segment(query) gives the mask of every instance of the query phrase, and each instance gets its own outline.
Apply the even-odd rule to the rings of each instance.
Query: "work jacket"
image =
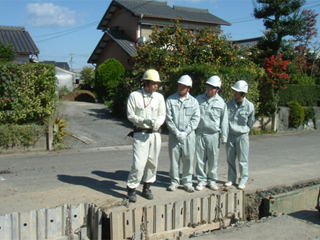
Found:
[[[186,98],[182,102],[178,93],[178,92],[169,97],[166,101],[166,122],[169,130],[175,135],[179,132],[185,132],[188,134],[195,130],[199,124],[200,118],[200,112],[198,102],[195,98],[191,96],[188,91]]]
[[[129,120],[138,128],[147,129],[151,128],[151,127],[143,123],[144,119],[149,119],[153,120],[154,124],[154,130],[158,130],[165,121],[165,113],[166,115],[165,103],[163,95],[157,92],[154,92],[150,94],[145,93],[144,88],[139,90],[131,93],[129,96],[127,107],[127,115]]]
[[[221,138],[222,142],[226,142],[228,134],[228,120],[227,107],[225,101],[220,97],[218,93],[216,93],[216,96],[212,98],[208,98],[206,93],[199,95],[196,98],[199,103],[200,111],[200,121],[196,132],[200,134],[205,133],[212,133],[221,132]]]
[[[235,135],[240,134],[249,133],[255,122],[255,112],[254,105],[248,100],[244,97],[242,104],[238,107],[236,100],[234,98],[227,103],[228,114],[229,124],[229,133]]]

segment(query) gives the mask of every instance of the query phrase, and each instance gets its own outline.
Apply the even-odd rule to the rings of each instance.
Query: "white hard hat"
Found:
[[[237,81],[234,85],[234,86],[231,87],[234,91],[247,93],[248,91],[248,86],[247,82],[243,80],[241,80]]]
[[[153,69],[150,69],[146,71],[145,72],[143,76],[142,80],[149,80],[155,82],[161,82],[158,71],[157,71]]]
[[[220,77],[219,77],[216,75],[212,76],[211,76],[206,83],[207,84],[212,85],[210,86],[219,87],[220,89],[221,85],[221,81]]]
[[[178,81],[178,83],[191,87],[192,87],[192,80],[190,76],[188,75],[183,75],[183,77],[182,75]]]

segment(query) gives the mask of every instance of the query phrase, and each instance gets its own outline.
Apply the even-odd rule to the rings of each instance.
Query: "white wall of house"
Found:
[[[69,91],[73,91],[75,87],[75,82],[76,74],[72,72],[56,67],[56,76],[58,80],[58,89],[59,89],[65,86]]]

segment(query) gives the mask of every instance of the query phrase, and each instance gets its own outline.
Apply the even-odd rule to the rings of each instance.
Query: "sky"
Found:
[[[68,62],[71,69],[79,71],[85,66],[92,66],[87,62],[96,46],[103,35],[103,31],[96,29],[112,0],[36,0],[32,1],[28,0],[0,0],[0,25],[9,26],[24,26],[31,36],[40,52],[38,61],[47,61]],[[265,28],[262,20],[258,20],[253,17],[253,4],[252,0],[166,0],[167,4],[172,7],[173,5],[206,9],[208,9],[210,13],[231,23],[231,26],[223,26],[222,29],[225,34],[229,36],[231,40],[238,40],[263,36],[263,32]],[[320,15],[320,4],[319,0],[308,0],[302,9],[311,9],[316,11]],[[319,36],[314,40],[320,42],[320,16],[317,16],[317,25]]]

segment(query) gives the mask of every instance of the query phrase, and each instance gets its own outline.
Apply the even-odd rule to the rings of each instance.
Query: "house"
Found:
[[[26,31],[25,27],[13,26],[0,26],[0,43],[5,44],[12,44],[15,54],[15,61],[22,62],[28,62],[33,61],[34,57],[38,58],[39,51],[33,40],[28,32],[29,31]]]
[[[56,76],[58,80],[58,90],[65,89],[69,91],[73,91],[77,85],[76,82],[76,73],[69,71],[59,67],[55,67],[56,72]]]
[[[114,58],[121,62],[127,70],[131,69],[134,63],[132,58],[137,54],[136,43],[147,40],[152,32],[152,27],[157,26],[162,27],[174,24],[172,20],[179,20],[182,27],[192,30],[207,28],[213,29],[217,33],[221,33],[221,25],[231,25],[230,23],[212,14],[206,9],[202,9],[177,6],[169,7],[166,2],[147,0],[113,0],[98,25],[98,29],[103,31],[103,35],[87,62],[93,64],[97,67],[109,58]]]

